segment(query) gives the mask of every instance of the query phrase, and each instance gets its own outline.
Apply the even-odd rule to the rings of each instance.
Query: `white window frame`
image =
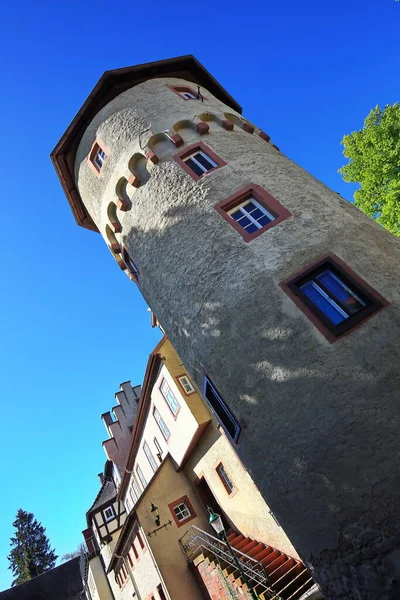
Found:
[[[161,393],[163,397],[170,409],[175,418],[180,410],[181,406],[171,388],[169,384],[165,378],[163,378],[159,388]],[[170,400],[170,395],[172,396],[173,400]],[[174,410],[174,403],[176,404],[176,408]]]
[[[187,91],[189,92],[178,92],[180,96],[184,98],[185,99],[196,99],[197,97],[193,92]]]
[[[147,482],[145,478],[142,470],[139,464],[137,464],[135,470],[137,474],[139,480],[143,488],[143,490],[146,489],[147,485]]]
[[[186,394],[190,394],[195,392],[195,390],[190,380],[187,375],[183,375],[178,377],[178,380],[183,388]]]
[[[161,415],[160,411],[158,410],[156,406],[154,406],[153,411],[153,416],[163,436],[166,441],[168,440],[171,434],[169,429]],[[164,426],[165,428],[168,433],[168,435],[166,435],[166,433],[163,429]],[[157,414],[158,416],[155,415]]]
[[[93,159],[93,162],[98,169],[101,170],[104,164],[104,163],[108,157],[105,151],[99,146],[97,150]]]
[[[194,161],[199,168],[205,173],[209,172],[212,169],[207,169],[194,157],[198,154],[202,155],[205,159],[213,165],[212,168],[218,167],[218,165],[211,157],[201,150],[195,150],[192,154],[182,159],[185,163],[190,159]]]
[[[113,506],[109,506],[103,510],[103,516],[105,520],[106,524],[107,523],[114,519],[116,515],[115,516],[115,512]],[[106,513],[107,511],[111,511],[111,513],[112,513],[110,517],[107,517]]]
[[[188,519],[192,516],[192,514],[186,502],[184,501],[173,507],[174,512],[177,518],[177,519],[180,523]],[[187,515],[180,518],[185,510],[186,512],[187,510]],[[177,513],[177,509],[181,512]],[[180,508],[184,506],[183,510]]]
[[[143,450],[153,471],[156,472],[158,467],[157,463],[151,451],[149,444],[145,441],[144,440],[143,446]]]
[[[266,207],[261,204],[251,195],[249,198],[237,205],[227,211],[227,214],[236,222],[240,225],[242,224],[237,220],[232,217],[232,214],[238,210],[246,217],[259,229],[265,226],[260,224],[251,214],[246,211],[243,207],[250,202],[254,203],[259,210],[272,221],[276,220],[276,217],[266,209]],[[247,229],[242,226],[245,230]]]

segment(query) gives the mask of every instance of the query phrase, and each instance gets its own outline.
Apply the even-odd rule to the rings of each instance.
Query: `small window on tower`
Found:
[[[264,189],[257,185],[250,185],[215,205],[216,210],[234,227],[247,243],[265,231],[275,226],[287,218],[291,215],[288,210],[284,207]]]
[[[185,86],[172,86],[168,85],[167,87],[176,94],[182,99],[184,100],[188,100],[199,99],[199,95],[192,88]]]
[[[96,140],[93,145],[89,154],[88,159],[89,165],[97,176],[99,176],[101,172],[103,167],[109,156],[109,152],[102,143],[98,140]]]
[[[389,303],[357,275],[335,255],[329,254],[280,284],[283,289],[294,301],[301,310],[306,314],[329,341],[334,341],[370,317],[377,311]]]
[[[175,160],[191,175],[193,179],[197,180],[210,172],[215,170],[227,164],[219,157],[207,146],[204,143],[200,142],[187,148],[182,152],[174,156]]]

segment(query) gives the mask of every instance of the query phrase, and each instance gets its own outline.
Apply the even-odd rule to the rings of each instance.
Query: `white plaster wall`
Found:
[[[157,465],[160,464],[157,455],[157,449],[154,443],[154,437],[156,437],[163,451],[162,459],[168,452],[176,463],[180,464],[187,450],[190,443],[198,428],[198,424],[186,403],[186,402],[175,381],[168,371],[165,365],[163,365],[157,378],[151,394],[151,405],[140,441],[139,447],[133,470],[138,481],[136,470],[137,465],[139,465],[148,484],[154,473],[152,468],[144,452],[143,447],[144,442],[147,441]],[[165,378],[180,405],[180,409],[176,419],[165,400],[160,390],[160,386],[164,378]],[[170,438],[166,441],[153,415],[153,407],[157,408],[166,424],[170,432]],[[127,489],[129,490],[130,484]]]

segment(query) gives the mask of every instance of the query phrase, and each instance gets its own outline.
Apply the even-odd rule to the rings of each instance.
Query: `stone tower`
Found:
[[[396,469],[400,448],[399,425],[399,389],[400,287],[399,282],[400,246],[398,240],[281,153],[264,132],[241,116],[241,107],[193,57],[187,56],[105,73],[53,151],[52,159],[78,224],[101,233],[119,267],[135,282],[206,398],[276,516],[329,598],[393,600],[400,597],[400,485]]]

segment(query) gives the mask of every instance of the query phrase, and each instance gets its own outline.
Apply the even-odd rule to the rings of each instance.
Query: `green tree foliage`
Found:
[[[344,146],[343,155],[349,159],[348,163],[339,170],[346,182],[355,182],[360,184],[360,188],[356,190],[354,195],[355,205],[390,231],[395,235],[400,237],[400,104],[396,103],[392,105],[386,105],[383,110],[377,105],[365,119],[363,128],[343,137],[342,144]]]
[[[12,571],[15,578],[12,584],[14,586],[25,582],[54,567],[57,557],[54,550],[50,549],[50,543],[45,533],[45,529],[35,518],[33,514],[19,509],[17,513],[16,520],[12,523],[16,530],[15,535],[11,537],[11,544],[12,548],[8,557],[9,563],[9,567]]]

